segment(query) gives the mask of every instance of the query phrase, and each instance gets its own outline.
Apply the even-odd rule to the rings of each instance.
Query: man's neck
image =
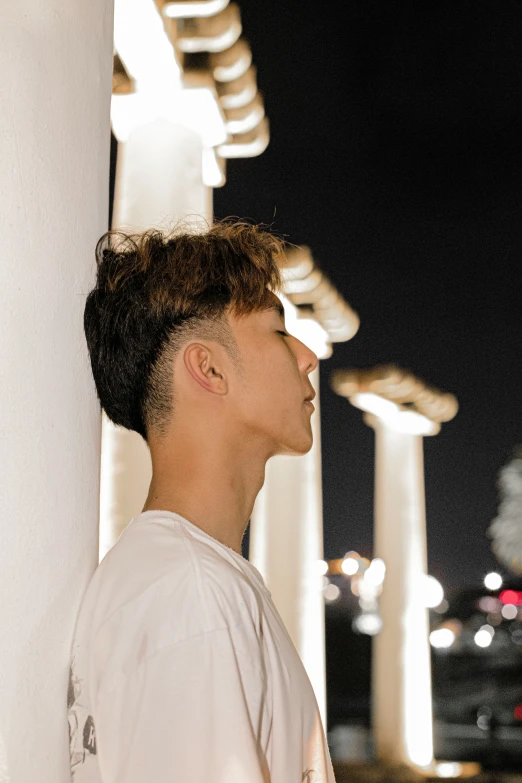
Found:
[[[154,510],[164,510],[177,513],[241,555],[241,542],[250,518],[256,497],[263,484],[267,457],[258,449],[234,443],[230,438],[207,438],[204,443],[190,437],[182,438],[178,437],[169,438],[168,443],[151,444],[153,475],[147,499],[143,511]]]

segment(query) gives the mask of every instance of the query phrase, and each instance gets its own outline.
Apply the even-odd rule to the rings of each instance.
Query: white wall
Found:
[[[70,645],[78,606],[97,559],[100,417],[90,373],[82,325],[84,299],[94,280],[94,244],[106,227],[108,206],[109,124],[112,60],[112,3],[108,0],[42,0],[38,3],[3,3],[0,30],[0,196],[2,271],[0,302],[0,778],[3,783],[61,783],[69,780],[66,702]]]

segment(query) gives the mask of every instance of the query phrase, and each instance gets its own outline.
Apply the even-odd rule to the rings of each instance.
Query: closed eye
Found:
[[[282,335],[286,337],[287,336],[289,336],[290,335],[286,332],[281,330],[277,330],[277,333]]]

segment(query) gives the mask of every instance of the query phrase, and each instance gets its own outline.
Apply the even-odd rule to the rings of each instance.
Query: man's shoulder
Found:
[[[182,523],[174,523],[157,518],[142,524],[131,524],[99,565],[90,587],[90,602],[96,604],[93,626],[99,628],[112,620],[120,624],[127,616],[135,623],[140,618],[147,625],[147,618],[163,617],[166,625],[175,624],[180,634],[199,633],[227,625],[229,617],[236,617],[244,612],[257,614],[260,598],[256,585],[249,572],[223,547],[214,545],[204,536],[192,535]]]
[[[248,577],[226,552],[220,552],[200,537],[188,535],[180,528],[149,524],[140,528],[131,526],[121,537],[99,566],[91,582],[82,608],[75,642],[87,651],[94,665],[97,693],[104,680],[104,689],[128,675],[143,657],[143,649],[147,650],[147,656],[195,638],[201,638],[221,629],[242,628],[242,634],[257,637],[259,631],[260,599]]]

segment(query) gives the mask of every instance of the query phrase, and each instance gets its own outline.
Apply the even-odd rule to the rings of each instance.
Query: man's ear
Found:
[[[223,396],[228,393],[228,384],[222,360],[219,355],[221,352],[212,349],[208,346],[201,343],[191,343],[185,349],[183,355],[184,364],[189,375],[205,390],[218,395]]]

